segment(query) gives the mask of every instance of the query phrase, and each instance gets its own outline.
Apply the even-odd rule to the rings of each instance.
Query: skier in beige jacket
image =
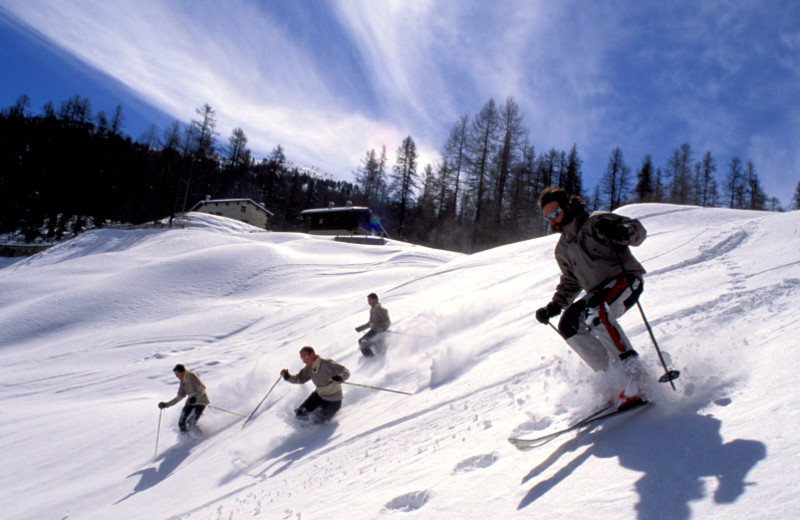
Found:
[[[341,383],[349,379],[350,373],[348,369],[332,360],[323,358],[315,353],[314,349],[310,346],[304,346],[300,351],[300,356],[305,365],[296,375],[291,375],[287,369],[281,370],[281,376],[288,382],[295,384],[303,384],[311,380],[317,388],[295,411],[296,417],[301,420],[308,420],[317,424],[328,421],[340,409],[343,397]]]
[[[206,406],[210,402],[203,381],[194,373],[188,370],[181,364],[177,364],[173,370],[180,383],[177,395],[171,401],[161,402],[158,405],[161,409],[173,406],[183,399],[188,396],[187,401],[181,413],[179,421],[179,427],[182,432],[187,432],[191,427],[195,427],[197,421],[203,413]]]
[[[382,353],[385,349],[385,343],[384,332],[389,329],[391,323],[387,309],[383,307],[379,301],[378,296],[374,293],[370,293],[367,298],[370,309],[369,322],[354,328],[358,332],[368,329],[370,330],[358,340],[360,350],[363,356],[368,357],[373,357],[377,353]]]

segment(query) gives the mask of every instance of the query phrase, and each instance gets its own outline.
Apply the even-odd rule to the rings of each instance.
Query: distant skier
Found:
[[[571,197],[563,188],[549,187],[543,190],[539,199],[539,205],[553,230],[562,234],[555,248],[555,257],[562,273],[554,295],[549,303],[536,311],[536,319],[544,324],[565,310],[557,328],[572,349],[595,371],[602,371],[622,365],[626,382],[615,399],[618,407],[644,399],[644,371],[629,340],[616,320],[636,303],[643,289],[642,276],[646,270],[632,255],[628,246],[639,246],[646,238],[646,230],[638,220],[607,212],[587,212],[581,197]],[[582,289],[586,293],[581,299],[574,301]]]
[[[369,328],[370,330],[358,340],[360,350],[363,356],[368,357],[373,357],[377,351],[381,352],[384,346],[385,336],[384,332],[389,329],[391,323],[387,309],[383,307],[379,301],[378,297],[375,293],[371,293],[367,296],[367,300],[370,307],[369,321],[366,323],[355,328],[358,333]]]
[[[305,365],[296,375],[291,375],[287,369],[283,369],[280,373],[284,380],[294,384],[303,384],[311,380],[317,388],[295,411],[296,417],[301,420],[309,420],[313,423],[318,424],[328,421],[340,409],[343,398],[341,384],[349,378],[350,374],[348,369],[332,360],[317,355],[311,346],[304,346],[300,351],[300,356]]]
[[[179,421],[179,427],[182,432],[187,432],[189,428],[194,427],[203,413],[205,407],[210,401],[206,392],[206,388],[203,382],[195,373],[186,370],[183,364],[177,364],[173,370],[180,383],[176,397],[169,401],[159,403],[158,407],[162,409],[175,405],[185,397],[189,396],[181,414]]]

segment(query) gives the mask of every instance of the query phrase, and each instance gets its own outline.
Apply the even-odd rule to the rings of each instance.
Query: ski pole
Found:
[[[281,375],[275,382],[253,411],[247,418],[242,426],[243,429],[246,425],[254,415],[259,408],[267,398],[278,383],[282,378]]]
[[[225,412],[230,414],[235,415],[242,417],[246,417],[245,415],[241,414],[212,405],[208,403],[195,403],[198,405],[203,406]]]
[[[157,434],[154,457],[156,457],[158,452],[158,448],[160,433],[160,429],[163,412],[163,409],[160,409],[159,416]]]
[[[407,395],[413,395],[412,393],[408,392],[390,389],[373,386],[349,382],[345,381],[341,383],[356,386],[362,387],[370,389],[390,392],[402,394]]]
[[[680,371],[676,370],[670,370],[667,365],[655,337],[651,327],[646,317],[642,306],[637,297],[636,303],[647,330],[656,350],[661,363],[666,372],[657,380],[662,383],[669,382],[673,390],[677,391],[676,387],[673,381],[680,376]],[[630,280],[630,276],[625,268],[623,261],[618,251],[609,238],[609,240],[611,247],[615,254],[626,280]]]

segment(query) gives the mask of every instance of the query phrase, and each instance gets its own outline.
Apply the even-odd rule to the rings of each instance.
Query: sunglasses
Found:
[[[545,215],[546,219],[555,219],[560,215],[563,210],[560,206],[557,209]]]

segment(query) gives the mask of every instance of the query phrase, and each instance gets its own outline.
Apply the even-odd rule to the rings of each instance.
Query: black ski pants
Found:
[[[341,400],[337,401],[327,401],[321,398],[315,390],[295,411],[296,417],[302,420],[309,420],[316,424],[320,424],[331,419],[341,407]]]

